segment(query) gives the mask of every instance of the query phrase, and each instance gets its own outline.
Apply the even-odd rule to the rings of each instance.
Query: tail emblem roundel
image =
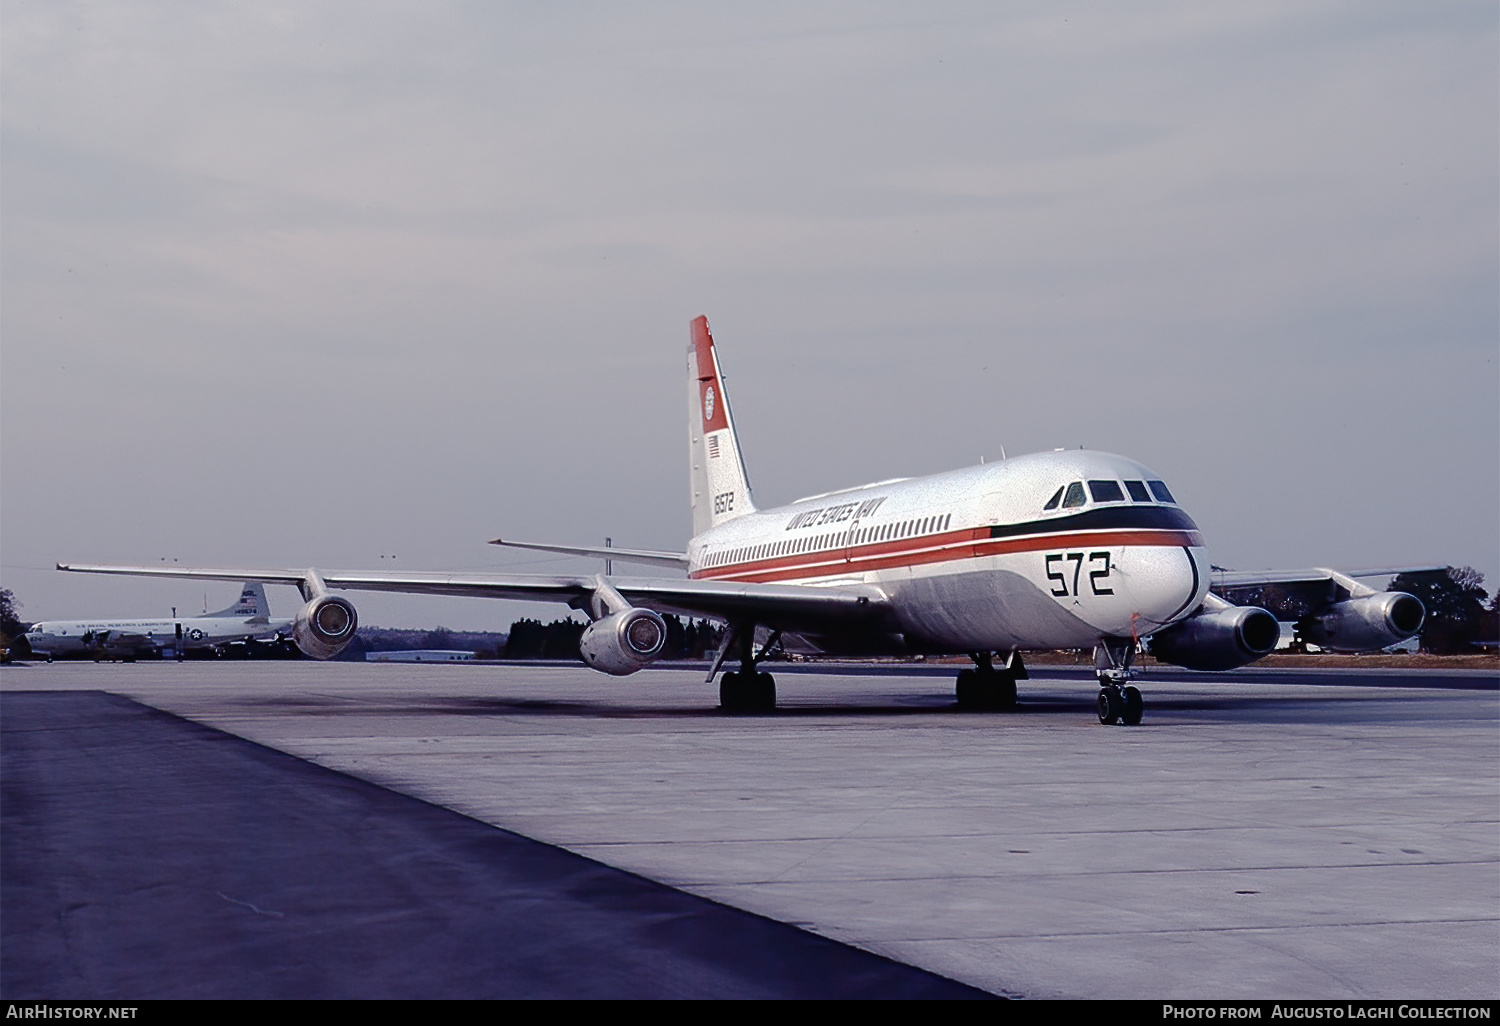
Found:
[[[709,385],[704,394],[704,416],[705,424],[711,423],[714,415],[715,395],[713,386]]]

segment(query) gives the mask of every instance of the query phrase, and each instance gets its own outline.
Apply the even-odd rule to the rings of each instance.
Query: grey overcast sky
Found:
[[[865,480],[928,473],[1029,451],[1079,445],[1127,454],[1160,472],[1205,531],[1215,563],[1238,568],[1469,563],[1500,584],[1499,16],[1493,1],[1124,3],[77,3],[6,0],[0,41],[1,533],[4,578],[30,619],[198,611],[204,586],[56,574],[56,560],[280,567],[561,570],[594,564],[498,551],[489,537],[678,549],[689,534],[683,358],[691,316],[708,314],[720,347],[757,501],[764,506]],[[354,595],[367,624],[501,629],[528,608],[505,603]],[[209,585],[209,606],[228,605],[233,585]],[[294,593],[276,588],[272,608],[290,613]]]

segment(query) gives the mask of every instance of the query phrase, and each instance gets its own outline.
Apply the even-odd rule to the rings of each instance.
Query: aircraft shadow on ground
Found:
[[[965,721],[1002,723],[1007,720],[1045,715],[1091,716],[1095,699],[1091,689],[1081,688],[1078,697],[1024,696],[1013,710],[960,710],[951,698],[941,695],[893,695],[885,702],[820,703],[794,699],[767,713],[726,713],[707,696],[701,706],[689,707],[618,702],[495,696],[424,697],[410,702],[351,703],[346,700],[282,697],[246,700],[241,707],[287,710],[310,716],[517,717],[566,717],[595,719],[724,720],[767,720],[952,717]],[[1408,719],[1411,706],[1433,700],[1425,696],[1410,696],[1394,702],[1391,698],[1344,694],[1288,695],[1272,697],[1236,695],[1148,696],[1148,727],[1151,714],[1204,714],[1262,722],[1269,720],[1318,722]]]

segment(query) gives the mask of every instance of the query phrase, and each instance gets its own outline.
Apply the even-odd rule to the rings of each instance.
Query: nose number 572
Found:
[[[1045,556],[1046,577],[1054,584],[1049,593],[1057,597],[1077,596],[1081,594],[1080,583],[1085,562],[1089,563],[1088,588],[1093,595],[1114,595],[1113,589],[1102,585],[1110,576],[1112,568],[1110,553],[1106,551],[1088,552],[1051,553]],[[1071,591],[1068,585],[1071,577]]]

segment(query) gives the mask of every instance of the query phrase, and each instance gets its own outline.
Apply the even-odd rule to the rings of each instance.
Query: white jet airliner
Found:
[[[32,652],[51,660],[58,655],[89,653],[131,660],[143,654],[172,650],[179,654],[189,649],[216,648],[227,644],[254,641],[272,641],[291,636],[292,620],[271,621],[264,586],[258,581],[246,583],[236,603],[226,609],[196,617],[145,619],[45,621],[31,625],[25,636]]]
[[[293,636],[304,654],[331,659],[352,639],[357,621],[354,606],[329,588],[561,601],[591,617],[580,644],[585,663],[607,674],[629,675],[661,656],[667,636],[661,612],[712,616],[728,622],[731,633],[708,675],[711,682],[732,651],[740,666],[720,679],[720,700],[725,710],[758,712],[775,706],[774,680],[756,667],[786,634],[831,654],[965,653],[976,666],[958,673],[957,702],[968,709],[1013,706],[1026,650],[1094,647],[1100,722],[1135,724],[1142,718],[1141,692],[1129,682],[1133,658],[1144,647],[1161,660],[1196,669],[1229,669],[1269,654],[1279,640],[1280,622],[1264,608],[1232,605],[1209,588],[1316,581],[1322,597],[1298,619],[1303,639],[1343,652],[1383,648],[1415,635],[1426,613],[1418,599],[1401,592],[1380,593],[1332,570],[1237,575],[1210,568],[1199,529],[1157,474],[1125,457],[1081,449],[1035,454],[922,478],[889,480],[760,511],[753,502],[707,318],[693,320],[687,357],[693,537],[684,553],[510,542],[497,544],[678,568],[686,579],[574,575],[256,570],[59,565],[59,570],[276,582],[298,585],[306,603],[293,622]]]

